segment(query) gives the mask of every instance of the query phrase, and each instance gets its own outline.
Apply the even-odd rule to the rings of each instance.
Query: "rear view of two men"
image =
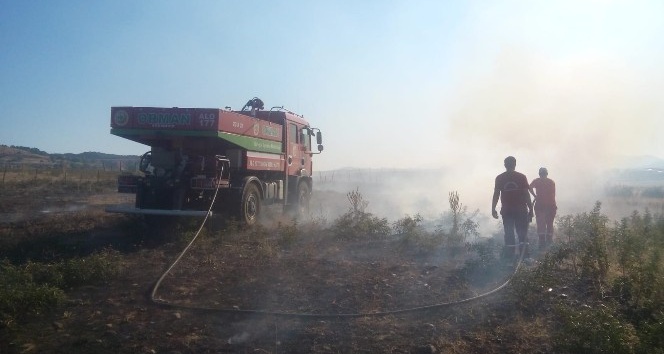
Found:
[[[501,212],[504,228],[505,251],[504,256],[510,257],[520,250],[524,251],[524,257],[528,257],[527,237],[528,225],[532,219],[534,210],[536,217],[539,246],[541,252],[552,243],[553,229],[553,222],[557,208],[555,201],[555,183],[548,176],[547,168],[540,168],[538,177],[529,185],[525,175],[515,171],[516,165],[516,159],[509,155],[504,161],[505,171],[496,177],[492,205],[492,216],[497,219],[498,215],[496,208],[499,198],[501,202]],[[534,208],[530,196],[531,192],[535,198],[535,204]],[[515,244],[515,231],[520,243]],[[516,249],[517,246],[523,246]]]

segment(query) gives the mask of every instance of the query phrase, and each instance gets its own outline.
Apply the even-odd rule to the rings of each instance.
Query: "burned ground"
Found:
[[[44,199],[25,197],[30,192],[3,191],[3,196],[16,196],[12,202],[3,198],[3,210],[22,210],[23,217],[2,222],[2,254],[6,264],[24,268],[33,263],[51,264],[79,259],[100,254],[116,271],[108,278],[64,288],[64,300],[44,311],[4,317],[0,330],[1,353],[83,352],[108,353],[343,353],[350,352],[429,353],[440,352],[461,353],[548,352],[564,350],[560,337],[565,324],[558,309],[562,305],[581,311],[598,303],[555,258],[540,258],[552,267],[541,270],[541,263],[522,268],[508,286],[498,292],[464,304],[453,302],[477,296],[504,283],[514,271],[514,264],[498,259],[499,243],[488,237],[473,245],[452,248],[425,238],[395,233],[369,237],[344,237],[338,233],[338,224],[321,216],[295,221],[286,216],[276,216],[251,229],[240,228],[236,223],[216,221],[202,231],[190,249],[165,277],[151,301],[153,285],[196,234],[198,222],[182,220],[164,225],[146,223],[143,219],[103,213],[104,204],[115,202],[113,192],[88,190],[59,194],[64,201],[57,205],[85,205],[81,210],[38,213],[31,218],[28,210],[44,210]]]

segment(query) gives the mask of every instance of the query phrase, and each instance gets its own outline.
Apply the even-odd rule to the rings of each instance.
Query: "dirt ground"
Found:
[[[515,269],[511,263],[490,270],[474,271],[466,266],[471,253],[466,250],[450,253],[439,248],[425,249],[404,243],[395,235],[375,240],[342,240],[318,220],[302,221],[294,227],[286,220],[250,230],[205,229],[190,249],[165,277],[151,300],[153,286],[184,248],[196,231],[196,223],[166,227],[156,233],[140,221],[123,216],[103,214],[104,205],[118,202],[119,196],[111,192],[95,193],[62,193],[47,199],[27,201],[19,192],[5,192],[4,196],[13,195],[15,202],[1,204],[4,229],[25,221],[30,210],[37,210],[37,217],[45,218],[42,211],[55,205],[59,210],[48,213],[81,223],[87,220],[95,225],[87,229],[57,236],[92,252],[109,247],[119,251],[120,275],[111,282],[67,290],[67,302],[53,312],[27,319],[18,326],[2,329],[0,351],[4,353],[414,353],[463,353],[548,352],[547,327],[552,325],[541,317],[524,316],[513,309],[513,301],[505,290],[461,305],[453,302],[474,297],[501,285]]]

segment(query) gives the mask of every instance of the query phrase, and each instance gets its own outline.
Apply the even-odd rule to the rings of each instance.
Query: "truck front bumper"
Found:
[[[106,212],[114,213],[133,214],[153,215],[172,216],[197,217],[204,217],[208,215],[208,211],[188,210],[175,210],[153,209],[146,209],[136,208],[132,206],[126,205],[117,205],[115,206],[110,206],[105,209]]]

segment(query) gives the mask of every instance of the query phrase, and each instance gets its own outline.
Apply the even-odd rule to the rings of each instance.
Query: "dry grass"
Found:
[[[193,236],[197,225],[195,221],[172,223],[155,232],[140,219],[104,214],[100,208],[113,197],[80,191],[48,195],[56,199],[65,194],[72,200],[88,200],[90,207],[76,212],[41,214],[18,221],[0,223],[0,251],[19,266],[29,260],[46,264],[82,259],[102,249],[115,249],[120,273],[102,282],[66,288],[64,301],[43,314],[19,319],[0,328],[0,352],[77,352],[124,353],[147,352],[325,353],[336,352],[427,353],[440,352],[459,353],[560,352],[560,338],[565,336],[567,309],[591,315],[604,303],[573,275],[571,257],[562,249],[538,266],[524,269],[506,290],[476,302],[388,315],[342,318],[330,315],[378,312],[420,307],[470,297],[497,286],[512,270],[511,265],[492,258],[497,246],[489,243],[483,248],[456,247],[453,255],[441,239],[427,238],[416,226],[417,217],[402,221],[399,233],[372,237],[341,238],[332,221],[318,216],[308,220],[295,220],[289,216],[274,216],[259,227],[241,230],[236,223],[219,223],[213,228],[205,228],[191,250],[166,278],[156,297],[182,307],[161,308],[146,298],[151,286]],[[638,348],[634,333],[592,322],[591,317],[584,317],[591,329],[604,333],[616,333],[634,341],[629,348]],[[21,198],[43,194],[47,189],[26,188],[6,194]],[[288,313],[293,316],[238,313],[235,309]],[[607,284],[623,273],[610,266]],[[622,317],[607,311],[604,316],[612,322]],[[26,202],[26,206],[43,206],[39,203]],[[574,328],[579,334],[588,328]]]

